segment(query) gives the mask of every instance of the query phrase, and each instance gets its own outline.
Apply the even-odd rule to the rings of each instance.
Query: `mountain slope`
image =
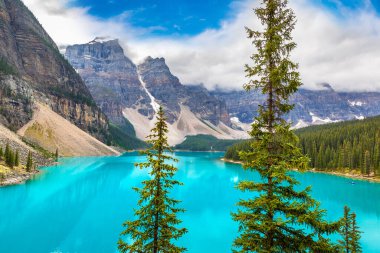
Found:
[[[20,0],[0,0],[0,58],[3,66],[0,70],[0,81],[2,89],[1,94],[3,99],[1,103],[5,110],[1,111],[0,122],[16,131],[32,118],[34,101],[40,101],[50,106],[53,110],[79,127],[100,139],[106,141],[108,128],[107,118],[101,112],[95,103],[89,91],[80,77],[60,53],[56,45],[33,15]],[[17,116],[11,114],[11,108],[16,108]]]
[[[108,155],[117,155],[120,153],[107,146],[98,140],[74,125],[53,111],[45,105],[37,103],[37,108],[34,114],[33,119],[18,131],[18,134],[31,143],[43,148],[51,153],[55,153],[56,149],[58,149],[61,156],[85,156]]]

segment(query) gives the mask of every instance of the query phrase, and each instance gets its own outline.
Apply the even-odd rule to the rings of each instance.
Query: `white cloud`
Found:
[[[163,38],[142,36],[154,28],[140,29],[127,25],[126,20],[128,13],[108,20],[100,20],[89,15],[87,8],[77,8],[67,7],[68,0],[50,0],[48,5],[46,0],[24,0],[25,4],[32,10],[55,41],[59,44],[71,44],[88,42],[96,36],[107,35],[120,38],[129,56],[137,62],[149,55],[156,57],[165,57],[173,73],[179,77],[183,83],[204,83],[209,89],[217,85],[227,88],[240,88],[245,81],[244,64],[250,62],[249,57],[254,50],[245,34],[244,26],[258,27],[258,23],[255,19],[252,10],[255,0],[247,0],[247,2],[234,5],[233,10],[237,14],[222,23],[220,29],[210,29],[196,36],[188,37]],[[297,13],[298,22],[294,37],[299,46],[293,54],[293,59],[300,64],[301,75],[306,87],[315,88],[317,83],[328,82],[335,88],[339,90],[380,90],[380,45],[380,19],[369,5],[360,10],[354,11],[341,7],[339,18],[321,7],[312,5],[309,0],[294,0],[290,2]]]

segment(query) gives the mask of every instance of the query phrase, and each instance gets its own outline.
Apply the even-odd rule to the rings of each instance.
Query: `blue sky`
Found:
[[[229,89],[240,89],[245,81],[244,64],[251,62],[249,57],[254,49],[244,30],[245,25],[253,28],[261,26],[251,10],[259,0],[96,0],[22,0],[32,11],[57,44],[63,48],[68,45],[86,43],[98,37],[118,38],[128,57],[138,64],[148,56],[157,57],[164,57],[172,72],[185,84],[193,84],[202,83],[210,89],[216,86]],[[362,90],[380,91],[380,73],[378,69],[380,65],[380,0],[289,0],[290,5],[295,11],[298,21],[292,37],[298,45],[292,55],[292,59],[299,63],[302,80],[306,88],[317,88],[319,83],[329,83],[337,90]]]
[[[122,15],[128,23],[136,27],[149,28],[150,34],[155,35],[194,35],[211,28],[215,29],[219,28],[221,21],[229,18],[233,18],[233,7],[239,0],[232,1],[232,0],[162,0],[159,1],[155,0],[76,0],[70,3],[78,7],[89,7],[89,13],[97,18],[108,19],[117,16]],[[372,6],[378,11],[380,11],[380,0],[311,0],[315,4],[325,8],[334,13],[339,14],[339,8],[344,7],[350,9],[357,9],[364,8],[367,2],[371,2]]]
[[[152,33],[159,35],[173,35],[177,34],[186,35],[193,35],[201,32],[208,28],[217,28],[221,20],[226,19],[231,12],[231,0],[175,0],[161,0],[159,1],[147,0],[76,0],[73,5],[81,7],[90,7],[89,13],[100,18],[107,19],[115,16],[124,14],[128,23],[137,27],[152,28]]]

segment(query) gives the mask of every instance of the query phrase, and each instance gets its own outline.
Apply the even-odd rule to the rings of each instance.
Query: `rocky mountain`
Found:
[[[102,39],[98,38],[87,44],[70,46],[66,50],[66,57],[82,77],[91,93],[99,106],[112,122],[118,125],[125,125],[125,120],[122,114],[122,110],[127,107],[136,109],[143,115],[152,118],[154,112],[150,103],[151,101],[140,81],[136,65],[128,58],[124,54],[124,52],[117,40],[112,40],[102,43]]]
[[[120,126],[126,118],[133,126],[137,138],[143,139],[147,136],[154,122],[154,115],[160,105],[164,107],[170,126],[169,143],[174,144],[182,142],[187,135],[208,134],[227,139],[244,137],[245,133],[231,128],[232,124],[230,120],[225,102],[212,95],[202,86],[184,86],[177,77],[172,74],[164,59],[147,57],[144,62],[137,66],[125,55],[117,40],[104,41],[101,37],[86,44],[69,46],[66,50],[65,56],[77,71],[81,75],[100,108],[102,108],[113,124]]]
[[[293,122],[293,125],[298,128],[306,126],[356,119],[361,119],[372,116],[380,115],[380,93],[370,92],[337,92],[328,84],[324,84],[320,86],[320,90],[312,90],[300,89],[289,101],[295,105],[294,110],[287,116],[288,120]],[[259,92],[252,91],[248,92],[244,91],[213,91],[212,94],[220,99],[225,101],[229,110],[230,117],[239,122],[243,123],[251,123],[257,114],[258,104],[264,103],[264,96]]]
[[[59,51],[57,46],[34,16],[20,0],[0,0],[0,123],[12,130],[16,131],[20,129],[33,119],[38,103],[48,106],[54,113],[88,133],[103,141],[108,141],[108,119],[97,106],[89,90],[80,77]],[[41,136],[54,134],[54,129],[48,128],[48,132],[40,132]],[[28,135],[23,138],[28,139]]]
[[[211,95],[206,88],[201,85],[186,86],[181,84],[179,79],[171,73],[169,68],[166,63],[164,58],[157,58],[147,57],[143,63],[138,66],[139,72],[146,88],[154,98],[156,100],[168,110],[168,121],[173,124],[179,117],[181,110],[181,105],[187,107],[198,117],[203,120],[211,122],[212,124],[216,126],[220,123],[230,126],[231,124],[226,106],[224,102]]]

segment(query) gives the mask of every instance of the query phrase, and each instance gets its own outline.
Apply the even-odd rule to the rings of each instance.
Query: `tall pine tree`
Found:
[[[19,165],[19,152],[17,149],[15,155],[14,161],[15,160],[14,164],[17,168]]]
[[[339,241],[339,242],[344,253],[361,253],[362,251],[360,243],[361,233],[358,226],[356,222],[356,214],[350,211],[349,207],[345,206],[344,209],[344,216],[342,219],[342,223],[340,233],[343,239]]]
[[[30,150],[27,157],[26,170],[26,171],[31,172],[33,169],[33,160],[31,151]]]
[[[356,215],[355,213],[351,213],[350,217],[352,222],[350,235],[352,240],[351,241],[351,252],[354,253],[361,253],[362,251],[361,244],[360,246],[361,231],[360,231],[356,221]]]
[[[119,239],[119,250],[122,252],[135,253],[139,252],[150,253],[160,253],[169,252],[178,253],[183,252],[187,249],[175,245],[174,241],[179,239],[183,234],[188,231],[184,228],[176,228],[182,222],[177,218],[177,214],[185,210],[177,207],[177,205],[180,201],[173,199],[169,196],[171,189],[175,186],[183,184],[173,178],[178,168],[166,162],[174,162],[178,161],[166,153],[171,151],[167,139],[168,128],[162,107],[160,107],[157,116],[157,121],[151,132],[148,143],[152,144],[152,147],[141,153],[147,156],[147,162],[137,164],[141,169],[150,168],[150,173],[151,179],[143,181],[143,188],[139,189],[135,189],[140,195],[140,199],[138,202],[139,209],[135,211],[136,220],[124,222],[126,229],[121,235],[129,236],[130,242],[125,242]]]
[[[295,16],[293,11],[287,7],[288,0],[262,0],[261,5],[255,11],[263,26],[263,31],[254,31],[247,28],[248,37],[252,39],[257,51],[251,58],[255,66],[246,66],[247,77],[251,78],[250,82],[244,87],[248,91],[254,89],[262,92],[267,98],[266,103],[259,106],[259,114],[255,119],[250,133],[252,140],[250,151],[240,153],[246,169],[258,172],[261,176],[262,182],[244,181],[240,182],[238,187],[241,191],[252,193],[252,197],[238,202],[239,210],[233,214],[233,219],[239,223],[239,236],[234,243],[234,252],[335,252],[339,246],[332,244],[327,236],[339,230],[339,223],[330,223],[323,220],[326,211],[319,209],[319,205],[310,195],[310,187],[300,191],[295,187],[299,184],[289,171],[293,169],[305,170],[310,159],[303,156],[298,146],[298,139],[290,129],[290,124],[284,120],[284,116],[294,107],[288,103],[289,97],[296,92],[301,84],[299,74],[297,70],[298,66],[289,59],[290,53],[297,46],[292,40],[291,33],[295,25]]]

